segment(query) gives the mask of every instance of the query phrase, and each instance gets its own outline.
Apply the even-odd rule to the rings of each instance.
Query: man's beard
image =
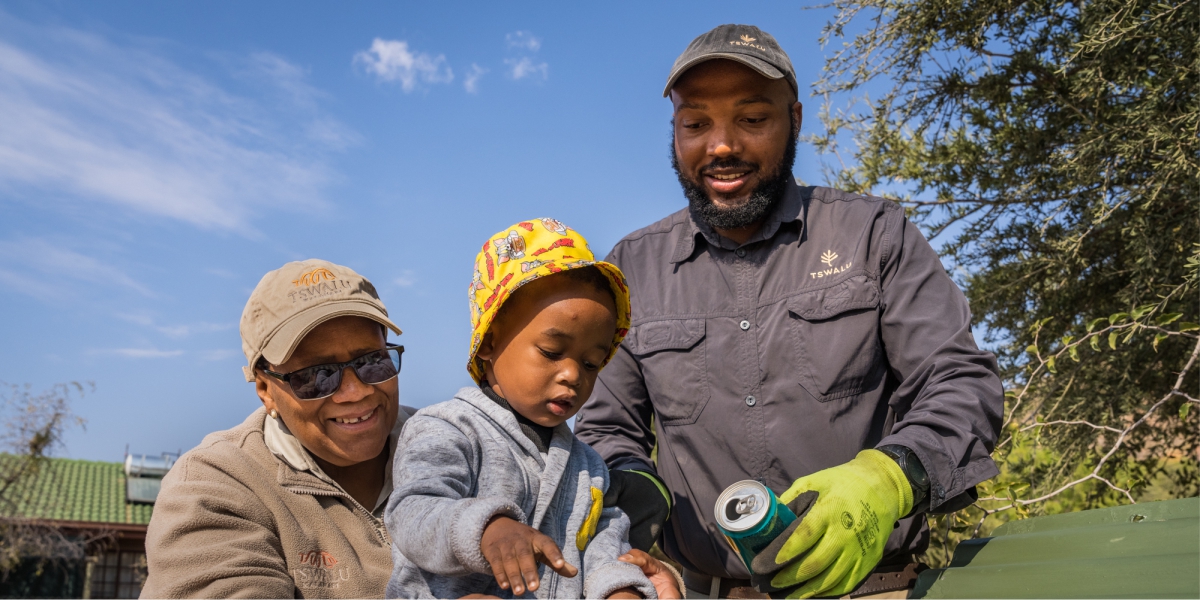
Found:
[[[794,116],[790,117],[792,131],[783,156],[779,162],[752,191],[748,199],[739,205],[728,207],[721,207],[714,203],[699,182],[693,181],[681,171],[675,147],[675,138],[672,130],[670,152],[672,165],[689,203],[692,214],[715,229],[736,229],[746,227],[762,221],[779,203],[793,181],[792,169],[794,165],[798,135],[794,127]],[[746,162],[734,157],[724,159],[715,158],[703,168],[743,168],[754,171],[759,165]]]

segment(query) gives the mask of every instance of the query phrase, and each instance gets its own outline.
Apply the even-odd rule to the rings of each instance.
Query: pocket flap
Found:
[[[879,292],[873,281],[862,275],[858,275],[850,278],[834,286],[793,296],[786,301],[787,310],[806,320],[815,321],[828,319],[846,311],[877,307],[879,303]]]
[[[632,328],[625,340],[632,353],[639,355],[648,354],[664,350],[686,350],[696,345],[705,335],[705,321],[701,319],[649,321]]]

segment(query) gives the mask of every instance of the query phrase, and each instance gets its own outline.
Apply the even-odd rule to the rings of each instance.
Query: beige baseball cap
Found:
[[[349,268],[318,259],[310,259],[289,263],[265,275],[253,291],[244,309],[240,323],[243,351],[249,363],[243,369],[247,382],[255,381],[254,366],[261,356],[274,366],[286,362],[306,335],[323,322],[342,316],[360,316],[376,321],[399,335],[401,331],[388,317],[387,310],[370,281]]]

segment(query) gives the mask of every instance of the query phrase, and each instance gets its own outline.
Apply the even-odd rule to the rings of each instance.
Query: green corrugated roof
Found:
[[[957,548],[949,567],[930,570],[921,574],[911,598],[1195,598],[1200,597],[1200,498],[1185,498],[1012,521],[996,529],[991,538],[963,541]]]
[[[45,519],[127,524],[149,524],[153,505],[126,502],[126,478],[121,463],[54,458],[48,460],[34,477],[27,479],[10,497],[16,500],[16,516]],[[0,472],[6,472],[17,458],[10,454],[0,454]]]

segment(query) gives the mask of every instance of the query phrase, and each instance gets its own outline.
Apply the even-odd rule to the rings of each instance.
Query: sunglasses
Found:
[[[263,372],[288,384],[296,398],[300,400],[316,400],[332,396],[339,388],[342,382],[342,375],[346,367],[352,368],[359,380],[368,385],[380,384],[397,377],[401,367],[401,358],[404,351],[403,346],[389,344],[387,348],[367,353],[344,363],[326,364],[307,367],[288,373],[279,373],[263,368]]]

